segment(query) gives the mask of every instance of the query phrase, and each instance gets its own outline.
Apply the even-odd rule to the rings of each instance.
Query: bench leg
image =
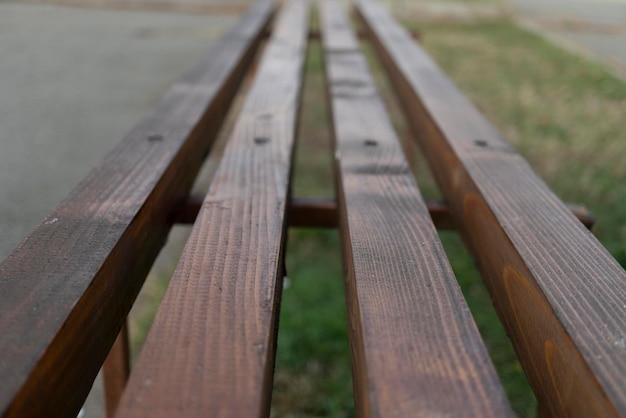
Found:
[[[547,405],[539,403],[537,407],[537,411],[536,416],[538,418],[549,418],[552,416],[549,409]]]
[[[121,398],[130,373],[130,364],[129,341],[127,321],[125,322],[108,355],[103,365],[103,376],[107,418],[113,418],[118,404]]]

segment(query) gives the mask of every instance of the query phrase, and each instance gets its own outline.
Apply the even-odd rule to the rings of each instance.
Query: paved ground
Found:
[[[90,10],[55,6],[0,3],[0,155],[0,259],[4,259],[17,244],[140,119],[155,103],[168,86],[193,64],[197,56],[205,51],[213,40],[234,21],[234,17],[222,18],[176,14]]]
[[[534,28],[539,30],[566,47],[572,47],[584,53],[590,53],[594,58],[598,58],[611,65],[617,74],[626,77],[626,0],[509,0]]]
[[[519,11],[529,16],[539,18],[550,18],[559,19],[568,18],[608,25],[626,25],[626,0],[508,0],[517,7]]]

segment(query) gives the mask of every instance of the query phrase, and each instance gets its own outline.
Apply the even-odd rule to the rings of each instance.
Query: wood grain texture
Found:
[[[271,396],[279,302],[283,270],[283,250],[286,233],[286,215],[290,175],[297,124],[309,19],[308,1],[294,0],[287,4],[280,16],[250,91],[188,241],[133,372],[118,411],[117,417],[168,417],[191,416],[224,417],[259,417],[268,415]]]
[[[20,245],[0,266],[0,416],[75,417],[121,327],[141,285],[171,226],[170,212],[186,195],[236,92],[238,84],[253,56],[261,34],[272,15],[273,4],[269,0],[257,2],[234,29],[218,42],[195,68],[172,87],[157,106]]]
[[[343,9],[342,1],[326,0],[321,3],[321,26],[334,129],[340,221],[346,272],[346,291],[357,415],[361,417],[463,416],[482,417],[498,417],[513,416],[491,361],[461,292],[397,138]]]
[[[582,226],[525,162],[443,74],[438,67],[381,6],[369,0],[358,0],[357,6],[360,17],[370,32],[406,112],[408,121],[426,154],[455,220],[475,257],[493,297],[496,308],[511,338],[545,414],[552,416],[599,417],[626,416],[626,273],[589,231]]]

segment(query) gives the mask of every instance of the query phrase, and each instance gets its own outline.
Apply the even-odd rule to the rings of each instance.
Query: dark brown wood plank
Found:
[[[271,396],[278,310],[282,280],[288,194],[309,20],[309,5],[307,1],[294,0],[288,3],[280,16],[249,93],[182,256],[133,371],[118,411],[118,417],[176,417],[180,416],[235,417],[259,417],[268,415]]]
[[[289,203],[289,215],[288,219],[290,227],[325,228],[336,228],[338,224],[337,204],[334,198],[328,198],[301,197],[297,198],[292,198]]]
[[[273,13],[272,1],[263,0],[256,3],[234,29],[218,42],[195,68],[172,87],[157,106],[21,244],[12,255],[0,265],[0,403],[0,416],[76,416],[100,367],[119,332],[134,299],[171,226],[170,213],[179,201],[184,199],[229,107],[230,102],[260,40],[260,35]]]
[[[338,228],[338,221],[337,206],[334,198],[305,197],[295,197],[290,200],[289,209],[289,227]],[[442,230],[456,230],[453,219],[445,202],[441,201],[426,201],[426,205],[435,227]],[[204,196],[190,196],[178,209],[174,214],[174,223],[193,224],[202,205]],[[568,208],[586,228],[591,229],[595,222],[595,217],[586,207],[579,205],[567,204]]]
[[[329,228],[336,228],[338,223],[337,218],[337,208],[334,198],[300,197],[300,198],[290,198],[288,209],[288,221],[290,227]],[[193,224],[203,204],[204,197],[198,196],[190,196],[187,200],[177,211],[175,217],[175,222],[180,223]]]
[[[321,4],[321,23],[336,147],[336,167],[341,231],[344,250],[346,293],[348,307],[357,417],[455,416],[502,417],[513,415],[488,354],[464,299],[396,135],[376,89],[340,1],[324,0]]]
[[[110,351],[102,367],[102,375],[104,386],[104,390],[106,409],[106,417],[113,418],[118,405],[123,393],[130,374],[130,351],[128,325],[126,321],[123,326]]]
[[[445,202],[431,201],[426,202],[431,217],[437,229],[444,230],[455,230],[456,228],[455,221],[446,203]],[[570,204],[566,204],[567,207],[578,220],[583,225],[590,231],[595,223],[595,216],[585,207],[580,205]]]
[[[362,20],[370,32],[406,112],[408,121],[426,154],[457,225],[477,260],[500,315],[545,413],[552,416],[605,417],[626,415],[626,273],[589,231],[582,226],[565,206],[499,134],[446,77],[437,66],[380,5],[368,0],[358,0],[357,7]]]
[[[309,33],[309,39],[312,40],[318,41],[322,38],[321,37],[320,31],[316,30],[311,30]],[[367,40],[368,38],[368,33],[364,31],[358,30],[357,29],[356,34],[357,38],[363,40]],[[412,30],[411,35],[415,38],[413,39],[419,40],[421,35],[417,32]]]
[[[589,230],[592,230],[594,225],[596,221],[595,216],[592,212],[590,212],[588,208],[584,206],[570,203],[566,203],[566,206],[578,220],[580,222]]]

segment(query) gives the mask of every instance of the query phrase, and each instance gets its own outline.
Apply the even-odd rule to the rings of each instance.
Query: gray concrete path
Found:
[[[576,48],[581,52],[589,53],[592,57],[600,59],[611,66],[619,76],[626,77],[626,0],[509,0],[517,9],[531,27],[544,33],[564,46]]]
[[[7,3],[0,0],[0,260],[4,259],[27,233],[34,228],[103,157],[156,103],[169,86],[197,61],[216,39],[236,21],[236,15],[214,17],[152,12],[101,10],[94,8],[73,8],[47,5]],[[104,409],[101,382],[98,378],[81,416],[88,418],[104,417]]]
[[[626,0],[508,0],[517,7],[519,11],[530,17],[539,18],[551,18],[560,19],[567,18],[607,25],[626,25]]]

